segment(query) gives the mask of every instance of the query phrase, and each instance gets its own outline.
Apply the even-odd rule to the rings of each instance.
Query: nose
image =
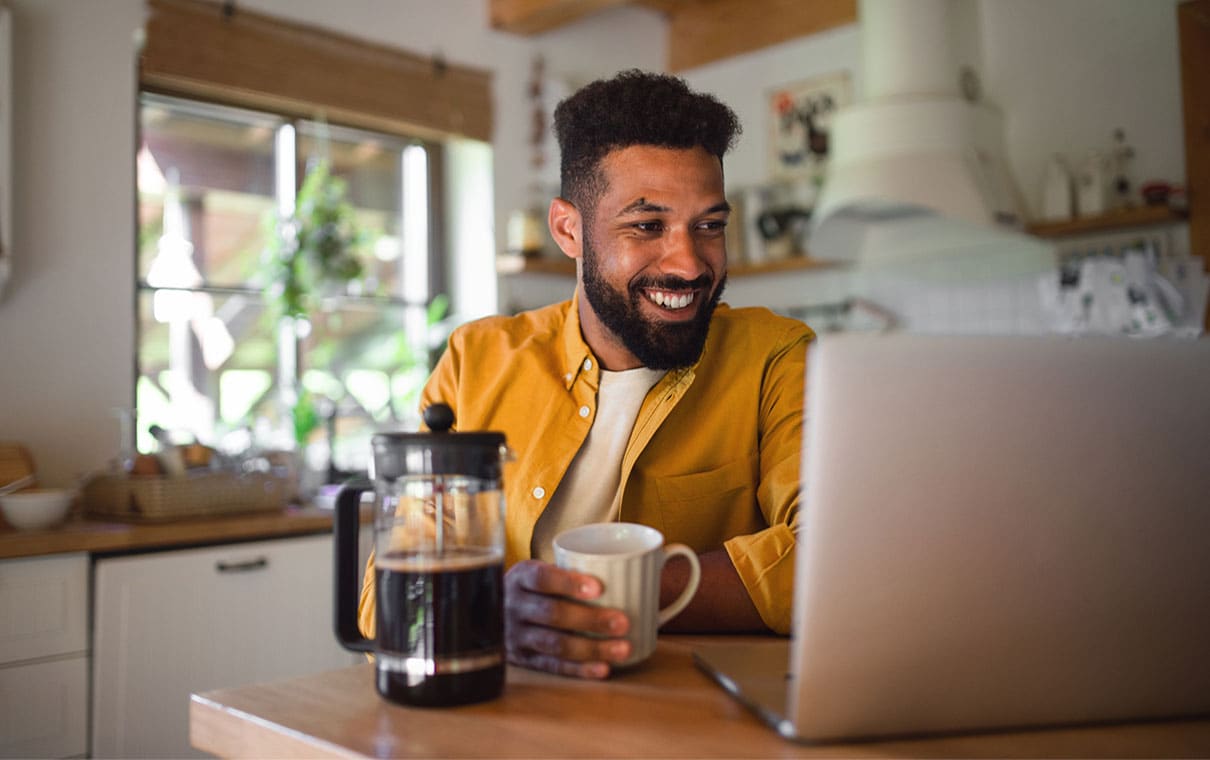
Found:
[[[659,268],[661,274],[674,276],[687,280],[692,280],[704,274],[714,277],[714,271],[707,256],[706,243],[697,239],[690,230],[683,227],[673,227],[665,237]]]

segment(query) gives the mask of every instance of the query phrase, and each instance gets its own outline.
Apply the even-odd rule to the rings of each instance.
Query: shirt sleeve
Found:
[[[762,620],[772,631],[784,635],[790,632],[792,609],[792,589],[794,580],[795,536],[787,525],[779,524],[754,534],[738,536],[727,541],[724,546]]]
[[[757,489],[758,506],[769,528],[756,533],[731,538],[724,545],[762,620],[774,633],[789,634],[791,624],[796,538],[802,452],[806,348],[814,333],[799,324],[769,357],[766,366],[760,405],[760,482]]]
[[[441,402],[447,404],[453,409],[457,421],[458,405],[458,378],[463,350],[463,331],[455,330],[447,343],[446,348],[422,390],[420,404],[420,413],[432,403]],[[455,421],[455,430],[459,426]]]
[[[363,578],[363,584],[359,600],[358,617],[358,626],[360,631],[365,638],[373,639],[376,634],[376,603],[374,552],[371,551],[366,566]]]

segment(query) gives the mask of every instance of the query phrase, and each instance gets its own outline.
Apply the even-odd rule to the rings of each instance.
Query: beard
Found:
[[[682,322],[667,322],[646,317],[640,307],[644,288],[651,288],[672,290],[709,287],[714,280],[705,274],[691,281],[676,277],[639,277],[629,282],[627,293],[614,289],[601,275],[597,252],[586,235],[583,245],[583,287],[588,302],[600,320],[646,368],[664,370],[687,367],[697,362],[703,350],[712,317],[726,284],[726,274],[722,277],[708,299],[700,303],[696,315],[690,320]]]

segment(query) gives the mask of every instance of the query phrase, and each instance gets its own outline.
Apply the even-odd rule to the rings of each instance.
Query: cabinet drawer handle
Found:
[[[268,561],[267,557],[262,556],[255,559],[238,562],[227,562],[219,560],[216,564],[217,572],[224,573],[250,572],[266,568],[268,565]]]

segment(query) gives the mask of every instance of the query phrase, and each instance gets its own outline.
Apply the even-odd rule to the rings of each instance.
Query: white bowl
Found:
[[[74,491],[69,489],[37,488],[8,494],[0,495],[0,508],[6,521],[17,530],[34,530],[48,528],[62,521],[67,514],[75,495]]]

